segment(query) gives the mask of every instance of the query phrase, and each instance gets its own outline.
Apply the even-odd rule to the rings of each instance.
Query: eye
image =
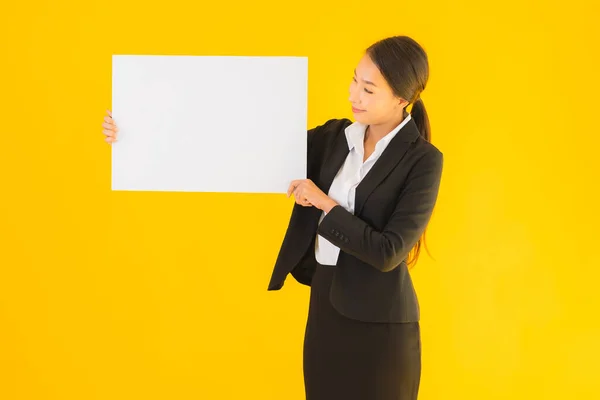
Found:
[[[365,88],[364,87],[364,91],[370,94],[374,93],[370,91]]]

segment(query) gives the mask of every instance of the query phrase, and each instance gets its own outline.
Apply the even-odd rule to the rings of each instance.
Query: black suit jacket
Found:
[[[441,178],[443,155],[436,147],[421,137],[415,122],[411,119],[393,138],[372,168],[357,187],[354,214],[337,205],[318,223],[322,211],[314,207],[305,207],[294,204],[288,227],[273,270],[268,290],[280,290],[290,272],[298,282],[310,286],[316,263],[314,255],[315,238],[317,233],[340,248],[329,299],[336,310],[349,318],[371,322],[405,322],[418,321],[420,317],[418,300],[406,264],[408,254],[420,237],[429,221],[436,201]],[[307,164],[307,175],[324,193],[328,193],[334,178],[346,159],[349,149],[344,131],[352,122],[347,119],[332,119],[322,125],[308,131]]]

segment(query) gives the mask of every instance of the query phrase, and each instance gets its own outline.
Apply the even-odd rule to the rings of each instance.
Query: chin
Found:
[[[360,123],[363,124],[369,125],[371,122],[371,118],[369,118],[369,116],[367,112],[363,112],[361,113],[353,113],[355,121]]]

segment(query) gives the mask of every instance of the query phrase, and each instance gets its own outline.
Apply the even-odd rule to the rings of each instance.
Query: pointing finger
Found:
[[[290,185],[287,192],[287,197],[290,197],[291,194],[296,188],[299,184],[298,182],[300,181],[296,180],[293,180],[290,184]]]

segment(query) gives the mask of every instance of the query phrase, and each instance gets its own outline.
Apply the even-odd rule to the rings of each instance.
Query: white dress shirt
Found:
[[[345,129],[345,133],[349,149],[349,153],[344,163],[335,177],[330,188],[328,195],[346,210],[353,214],[354,212],[355,194],[356,188],[378,159],[392,139],[411,118],[410,113],[398,126],[376,143],[374,151],[364,163],[364,137],[367,126],[356,121]],[[325,265],[336,265],[339,254],[340,248],[334,245],[320,235],[317,235],[315,245],[315,257],[318,263]],[[319,220],[319,225],[327,213],[323,212]]]

